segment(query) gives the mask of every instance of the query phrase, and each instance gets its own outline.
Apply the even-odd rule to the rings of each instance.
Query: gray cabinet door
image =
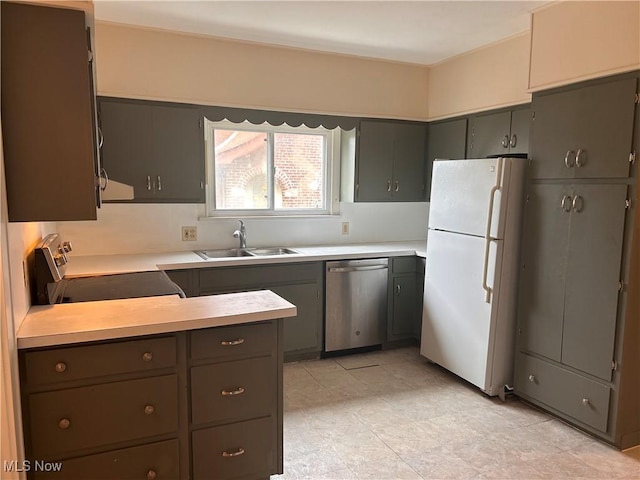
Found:
[[[392,197],[394,201],[411,201],[416,202],[424,200],[425,184],[424,172],[426,148],[426,129],[425,125],[397,124],[395,128],[393,162],[393,172]]]
[[[525,155],[529,153],[529,140],[530,136],[531,114],[530,108],[514,110],[511,113],[511,127],[509,145],[509,154],[518,154]]]
[[[152,110],[145,105],[133,103],[125,103],[110,101],[100,101],[99,108],[100,123],[103,136],[102,155],[103,165],[110,179],[134,187],[134,199],[151,199],[154,195],[151,173],[151,166],[153,151]]]
[[[530,173],[532,178],[580,178],[627,177],[629,173],[629,157],[632,145],[633,123],[635,106],[634,101],[637,79],[629,78],[608,83],[548,94],[534,95],[532,107],[534,114],[532,125],[531,154],[532,162]]]
[[[394,131],[393,124],[371,121],[361,121],[358,139],[358,154],[355,199],[362,202],[387,201],[391,199],[394,138]]]
[[[570,185],[533,184],[529,186],[526,196],[519,309],[518,318],[521,349],[536,353],[557,361],[561,360],[565,278],[569,241],[570,212],[565,211],[570,206],[571,190]],[[565,210],[561,206],[564,198]]]
[[[562,339],[562,363],[609,381],[611,377],[619,292],[620,270],[625,219],[627,191],[627,185],[581,184],[573,187],[574,209],[571,214],[570,245],[566,277],[564,325]]]
[[[511,111],[502,112],[470,117],[467,147],[467,158],[484,158],[497,155],[506,155],[509,151]]]
[[[91,65],[88,61],[88,47],[84,11],[46,6],[1,2],[1,107],[8,214],[10,221],[59,221],[96,219],[96,148],[94,140],[95,124],[93,109],[95,98],[92,88]]]
[[[388,340],[397,340],[407,338],[412,338],[414,334],[415,318],[417,314],[416,307],[416,274],[409,274],[411,275],[394,276],[392,280],[392,290],[390,299],[392,306],[392,313],[390,329],[388,333]]]
[[[321,351],[322,323],[322,307],[318,285],[314,283],[287,285],[272,287],[268,288],[297,307],[297,317],[284,319],[284,351],[288,353],[304,350]]]
[[[156,197],[168,200],[198,203],[204,202],[204,180],[205,160],[203,148],[203,134],[197,109],[192,107],[156,106],[153,109],[153,154],[151,175],[155,176]]]
[[[433,161],[437,159],[464,159],[466,155],[467,127],[467,118],[454,120],[432,124],[430,124],[428,129],[427,146],[426,181],[426,188],[425,199],[429,200],[430,196],[431,176]]]

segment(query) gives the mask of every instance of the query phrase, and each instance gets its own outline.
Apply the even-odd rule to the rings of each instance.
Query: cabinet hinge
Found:
[[[532,121],[533,120],[535,120],[535,112],[534,110],[531,114]]]
[[[93,60],[93,52],[90,50],[88,50],[88,63],[91,63]]]
[[[618,369],[618,365],[616,361],[614,360],[612,360],[611,368],[614,372],[615,371]]]
[[[203,125],[203,120],[201,119],[199,119],[198,123],[199,127],[201,127],[202,129]]]
[[[635,152],[631,152],[629,156],[629,163],[634,165],[636,157],[636,152],[634,151]]]
[[[636,104],[640,104],[640,93],[636,93],[635,96],[634,103]]]
[[[632,205],[631,199],[629,198],[625,200],[625,209],[630,209]]]
[[[316,292],[316,298],[319,299],[320,299],[320,293],[318,289]]]
[[[624,283],[623,281],[619,281],[618,287],[618,291],[621,292],[624,290]]]

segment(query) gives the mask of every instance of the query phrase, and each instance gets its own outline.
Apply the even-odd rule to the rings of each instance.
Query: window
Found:
[[[333,179],[333,172],[339,170],[333,164],[334,132],[321,128],[293,127],[285,126],[255,125],[248,123],[214,122],[206,121],[208,181],[207,198],[207,207],[209,216],[260,215],[326,215],[332,213],[333,205],[331,194]]]

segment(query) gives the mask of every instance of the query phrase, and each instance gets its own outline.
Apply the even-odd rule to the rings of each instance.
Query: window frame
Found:
[[[286,124],[275,126],[265,123],[258,125],[245,121],[241,123],[235,123],[228,120],[214,121],[205,118],[204,123],[206,174],[205,197],[205,214],[207,218],[244,217],[325,217],[339,214],[340,168],[340,132],[338,128],[330,130],[323,127],[311,128],[305,126],[293,127]],[[267,176],[268,194],[271,207],[263,209],[216,209],[215,202],[216,187],[215,178],[215,150],[214,133],[216,129],[223,130],[235,130],[267,133],[268,140],[268,167],[271,166],[271,173]],[[325,207],[321,209],[275,209],[275,171],[273,167],[273,133],[315,134],[323,136],[325,157],[323,162],[324,176],[324,191]]]

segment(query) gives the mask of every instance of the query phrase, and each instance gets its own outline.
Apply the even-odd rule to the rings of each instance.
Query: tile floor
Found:
[[[407,479],[640,479],[640,448],[621,452],[607,446],[512,397],[505,402],[487,397],[455,376],[421,358],[416,347],[287,364],[284,369],[285,412],[284,417],[284,475],[273,476],[272,480],[314,479],[321,480],[364,479],[388,480]]]

